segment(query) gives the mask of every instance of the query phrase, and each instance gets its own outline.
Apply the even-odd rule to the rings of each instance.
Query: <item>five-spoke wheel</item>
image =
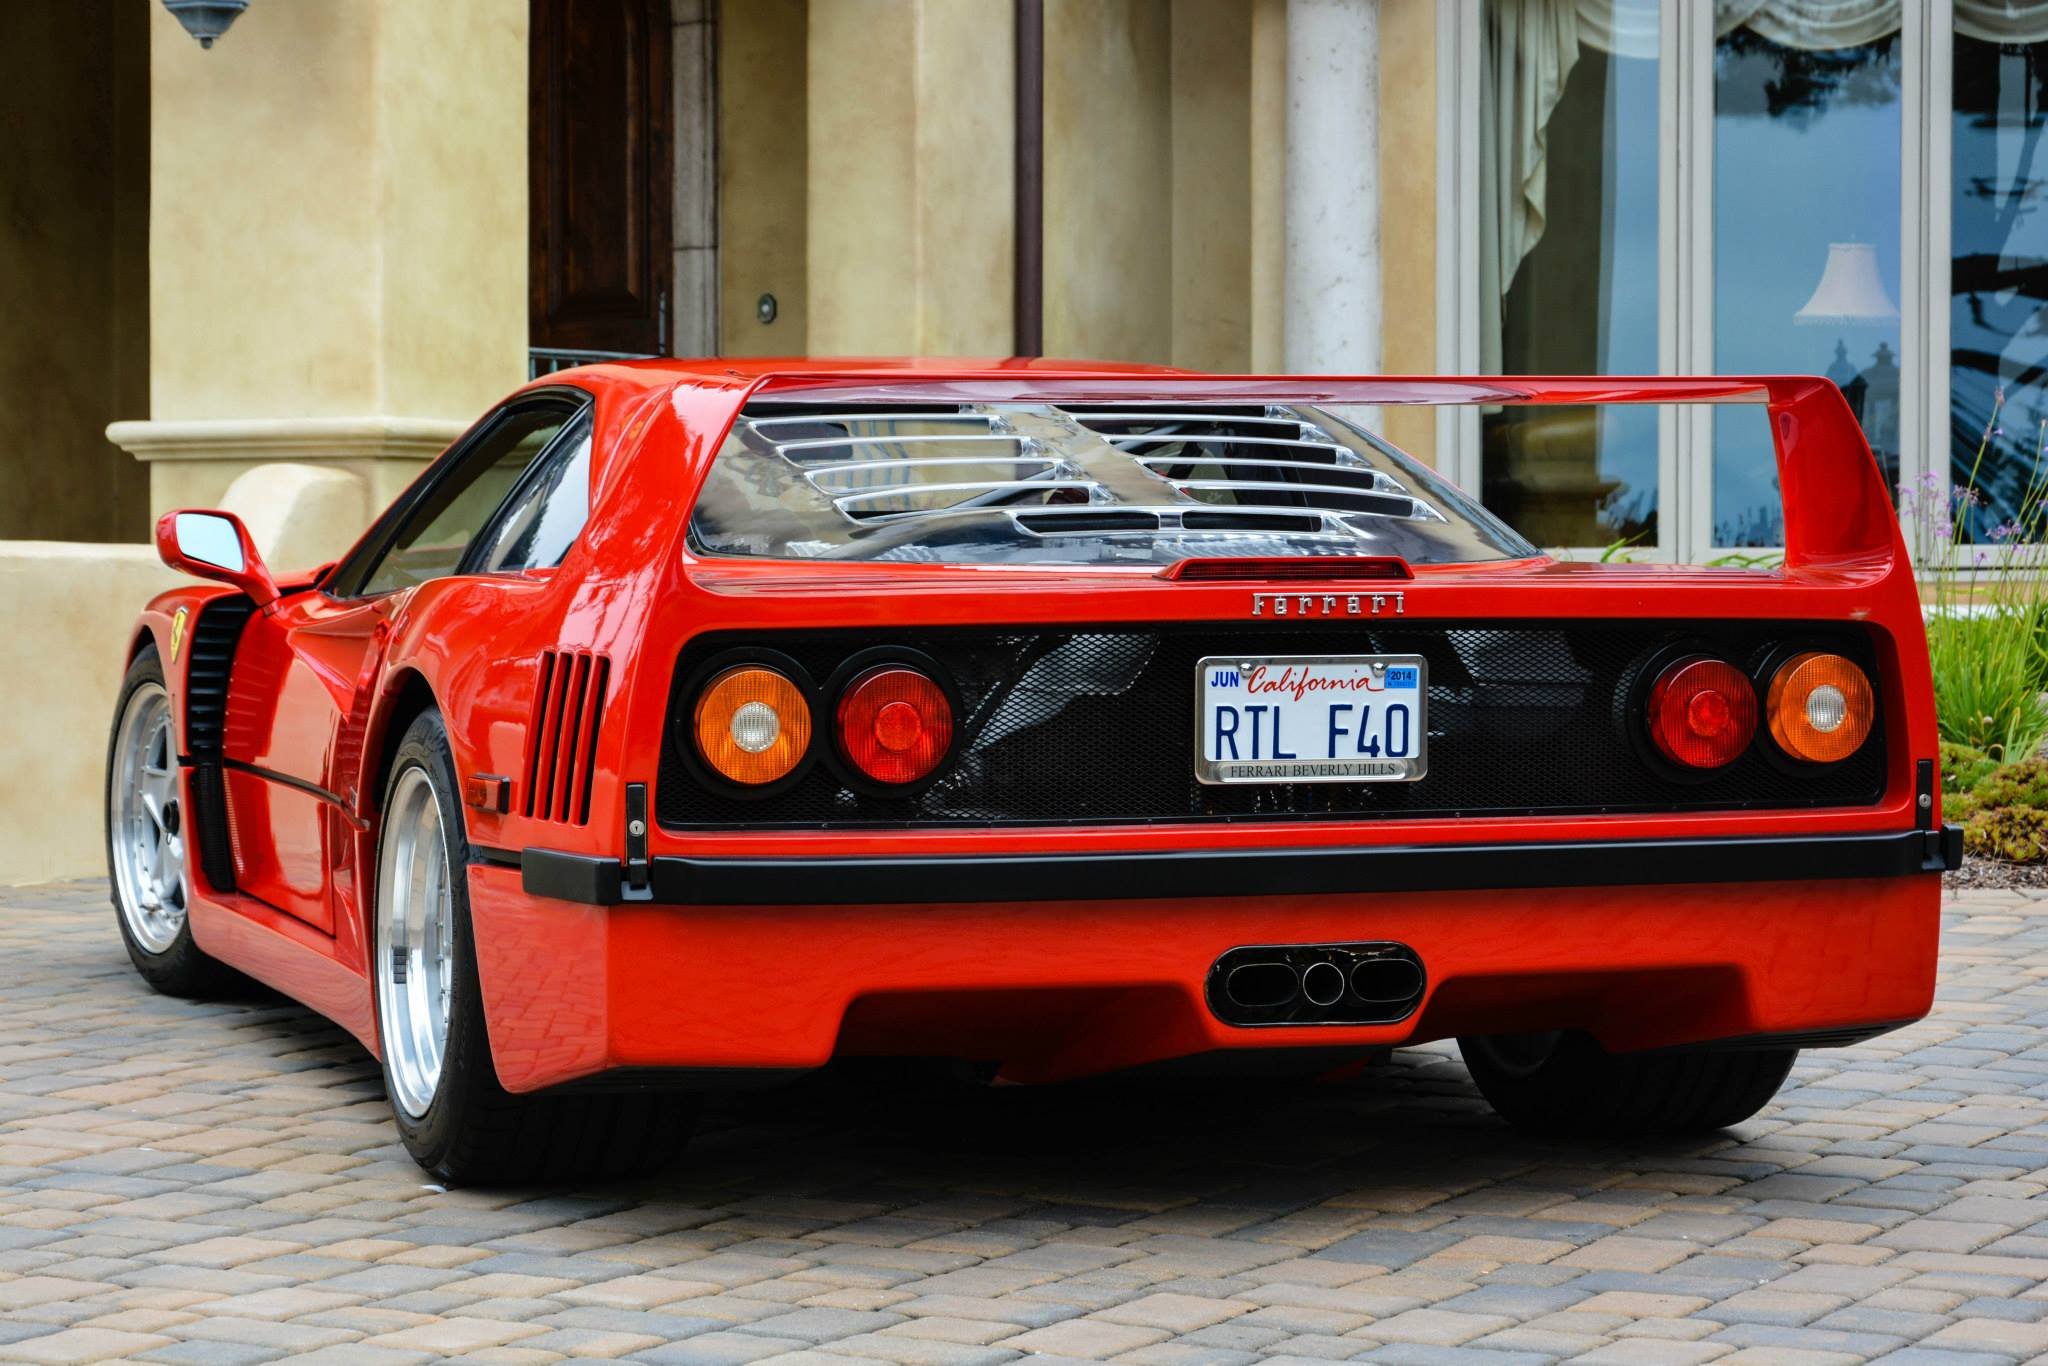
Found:
[[[449,844],[432,778],[425,767],[411,765],[397,775],[385,814],[378,884],[375,974],[393,1101],[415,1120],[426,1113],[438,1089],[446,1051],[453,978],[453,880]]]
[[[130,691],[116,726],[113,755],[115,770],[109,787],[112,870],[118,906],[131,934],[149,952],[163,954],[177,938],[186,921],[185,847],[182,828],[176,741],[168,695],[160,682],[149,681]]]
[[[508,1093],[497,1076],[480,984],[470,886],[470,855],[447,728],[436,710],[412,717],[394,752],[380,817],[375,895],[372,973],[384,1072],[400,1135],[416,1162],[445,1182],[506,1184],[653,1170],[672,1160],[687,1138],[696,1103],[687,1096],[620,1091]]]
[[[244,985],[238,974],[203,952],[193,940],[189,919],[192,880],[187,856],[193,842],[184,804],[177,721],[156,651],[145,646],[132,663],[118,699],[108,752],[105,796],[106,838],[111,894],[123,940],[139,973],[158,990],[182,996],[207,996]]]

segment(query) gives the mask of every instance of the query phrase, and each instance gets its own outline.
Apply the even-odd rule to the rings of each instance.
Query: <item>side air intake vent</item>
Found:
[[[202,606],[189,639],[185,688],[185,753],[192,763],[189,785],[192,801],[189,838],[196,843],[200,868],[209,886],[225,893],[236,889],[235,862],[221,761],[230,673],[241,635],[255,607],[249,599],[238,595],[217,598]]]
[[[608,658],[590,653],[546,651],[541,657],[530,724],[522,810],[525,817],[581,825],[588,822],[596,742],[600,731],[609,673]]]
[[[229,676],[242,631],[254,609],[248,598],[234,596],[215,599],[203,606],[191,631],[185,692],[186,713],[185,740],[186,754],[196,760],[218,760],[222,750]]]

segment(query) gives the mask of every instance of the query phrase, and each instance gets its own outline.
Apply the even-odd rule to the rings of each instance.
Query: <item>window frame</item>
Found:
[[[1954,0],[1925,0],[1902,6],[1900,121],[1900,486],[1909,488],[1932,469],[1948,487],[1950,134]],[[1659,0],[1659,260],[1658,275],[1659,375],[1712,375],[1714,370],[1714,5],[1683,0]],[[1485,0],[1442,0],[1437,9],[1437,365],[1443,374],[1479,374],[1479,133]],[[1713,404],[1660,407],[1658,545],[1640,548],[1640,559],[1688,562],[1783,552],[1713,544]],[[1446,406],[1437,412],[1436,447],[1443,472],[1474,495],[1481,484],[1480,410]],[[1601,547],[1552,547],[1574,557],[1598,556]]]
[[[518,575],[552,570],[559,564],[526,566],[515,569],[485,569],[481,563],[483,556],[527,493],[539,482],[542,474],[580,432],[587,431],[588,440],[595,442],[594,403],[585,403],[577,409],[540,450],[487,518],[464,551],[454,573],[469,576]],[[586,489],[586,511],[584,525],[588,525],[590,489]],[[580,526],[576,536],[570,540],[570,550],[580,540],[582,531]]]
[[[460,437],[372,523],[371,528],[320,583],[320,592],[336,601],[366,601],[387,596],[402,589],[362,591],[399,538],[414,527],[423,507],[507,421],[539,409],[553,408],[564,413],[563,432],[587,409],[594,409],[594,394],[573,385],[561,384],[523,391],[488,412]],[[562,433],[558,431],[538,453],[483,523],[478,536],[497,524],[508,502],[524,487],[532,471],[552,452]],[[468,573],[476,545],[473,537],[454,573]]]

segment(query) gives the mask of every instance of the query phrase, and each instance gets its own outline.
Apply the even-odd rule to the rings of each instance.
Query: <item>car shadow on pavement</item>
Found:
[[[1450,1041],[1406,1049],[1335,1076],[1218,1075],[1193,1078],[1138,1071],[1043,1087],[988,1084],[960,1065],[924,1060],[849,1059],[784,1083],[707,1094],[697,1136],[671,1169],[634,1182],[533,1187],[526,1193],[592,1196],[640,1205],[726,1206],[751,1199],[835,1196],[863,1189],[891,1207],[968,1191],[1093,1208],[1092,1223],[1196,1204],[1297,1209],[1334,1201],[1349,1210],[1408,1208],[1408,1192],[1468,1189],[1554,1167],[1565,1185],[1604,1186],[1619,1172],[1684,1168],[1731,1143],[1729,1135],[1605,1145],[1534,1137],[1511,1130],[1485,1106]],[[284,998],[260,989],[255,996],[211,1008],[244,1012],[236,1027],[276,1033],[279,1052],[324,1055],[330,1064],[359,1067],[364,1098],[384,1099],[376,1063],[338,1028]],[[377,1157],[406,1162],[395,1131]]]
[[[794,1196],[869,1187],[894,1205],[927,1193],[972,1190],[1099,1208],[1103,1217],[1209,1203],[1277,1212],[1337,1201],[1360,1207],[1403,1208],[1403,1191],[1465,1189],[1549,1165],[1577,1169],[1577,1182],[1603,1184],[1583,1167],[1627,1169],[1645,1160],[1674,1161],[1727,1145],[1727,1137],[1629,1144],[1628,1151],[1532,1138],[1509,1129],[1484,1105],[1450,1044],[1398,1051],[1385,1063],[1338,1080],[1243,1078],[1164,1081],[1136,1074],[1041,1088],[979,1085],[915,1066],[840,1065],[782,1087],[709,1096],[699,1135],[674,1170],[635,1186],[639,1197],[732,1200],[746,1194]]]

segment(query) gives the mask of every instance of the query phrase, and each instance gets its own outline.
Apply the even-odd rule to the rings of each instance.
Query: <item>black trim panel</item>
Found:
[[[664,856],[651,860],[652,903],[674,905],[839,905],[1250,896],[1849,879],[1943,872],[1962,863],[1962,828],[1950,824],[1939,831],[1783,837],[1736,837],[1664,840],[1081,854],[856,858],[707,858]],[[522,887],[531,894],[599,906],[622,900],[623,869],[619,859],[528,848],[521,853]]]

